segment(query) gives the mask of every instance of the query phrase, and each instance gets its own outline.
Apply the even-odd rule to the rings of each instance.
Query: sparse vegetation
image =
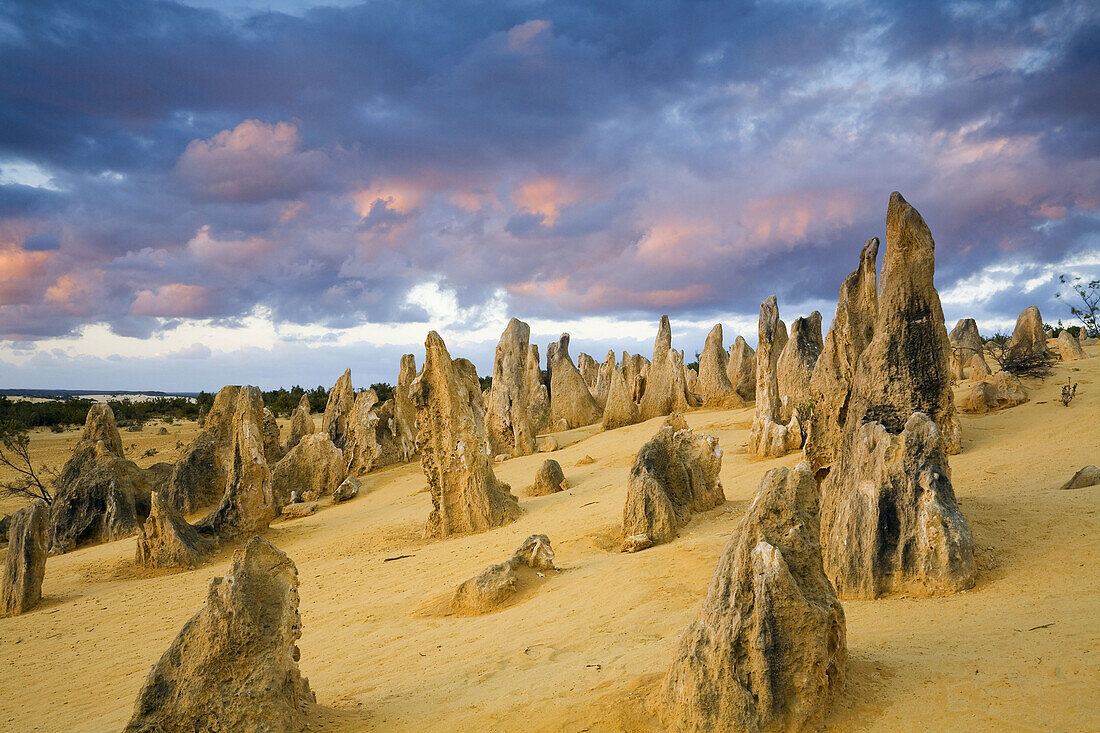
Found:
[[[1079,276],[1071,279],[1061,274],[1059,281],[1063,286],[1068,286],[1081,302],[1081,307],[1067,302],[1070,312],[1082,322],[1086,337],[1100,337],[1100,284],[1100,280],[1083,281]],[[1064,299],[1064,292],[1055,293],[1055,298]]]
[[[14,421],[5,420],[0,422],[0,463],[15,473],[15,478],[0,482],[0,492],[11,495],[43,500],[48,506],[53,500],[52,488],[57,478],[57,471],[47,466],[35,466],[29,455],[30,438],[26,427]]]
[[[394,386],[384,382],[379,382],[371,385],[370,388],[374,390],[380,403],[392,398],[394,394]]]
[[[1076,395],[1077,383],[1070,384],[1068,381],[1067,384],[1062,387],[1061,399],[1064,404],[1067,408]]]
[[[1029,377],[1044,378],[1053,373],[1053,367],[1057,360],[1055,354],[1049,351],[1038,353],[1021,350],[1014,350],[1009,348],[1010,336],[1002,332],[997,332],[992,337],[983,340],[986,353],[990,355],[1002,370],[1018,377]]]

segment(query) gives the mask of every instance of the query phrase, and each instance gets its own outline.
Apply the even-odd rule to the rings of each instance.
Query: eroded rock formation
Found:
[[[612,377],[617,368],[615,355],[614,351],[609,350],[604,361],[600,366],[598,371],[596,385],[593,391],[593,396],[601,410],[606,407],[608,393],[610,389],[610,385]]]
[[[638,407],[635,403],[632,391],[626,380],[625,369],[617,369],[612,371],[602,422],[602,428],[606,431],[637,423],[640,419]]]
[[[822,352],[815,365],[810,385],[814,405],[804,447],[805,456],[815,471],[833,464],[839,450],[848,409],[854,370],[858,358],[872,338],[877,310],[876,276],[876,262],[879,245],[879,238],[872,238],[862,248],[858,268],[847,276],[840,289],[837,308],[831,327],[823,342]]]
[[[685,631],[660,689],[660,713],[670,729],[685,731],[808,731],[822,728],[831,696],[842,686],[847,662],[845,613],[823,569],[818,536],[818,489],[807,462],[793,469],[777,468],[767,472],[749,509],[721,554],[705,600],[696,619]]]
[[[797,409],[799,423],[805,423],[809,416],[809,406],[813,401],[811,381],[815,365],[821,353],[823,346],[821,327],[821,314],[815,310],[810,316],[797,318],[792,324],[789,338],[776,363],[776,377],[781,403],[780,413],[782,423],[789,423]]]
[[[959,590],[974,584],[973,544],[966,520],[958,508],[949,477],[945,438],[939,424],[950,424],[957,431],[947,366],[948,341],[934,284],[934,240],[920,214],[896,192],[891,197],[887,215],[887,248],[881,275],[873,337],[857,360],[838,459],[822,485],[822,541],[825,569],[841,597],[871,598],[890,593],[928,595]]]
[[[1056,347],[1062,362],[1089,358],[1087,354],[1078,339],[1066,330],[1062,330],[1055,341]]]
[[[311,416],[310,405],[307,396],[303,394],[298,405],[293,412],[291,419],[290,430],[286,447],[288,451],[293,449],[305,436],[318,432]]]
[[[1041,314],[1037,306],[1029,306],[1018,317],[1008,348],[1008,352],[1019,357],[1026,356],[1038,356],[1045,355],[1047,351],[1047,335],[1044,329]]]
[[[304,710],[316,699],[298,668],[299,651],[295,643],[301,637],[297,570],[291,559],[268,541],[256,535],[234,556],[227,576],[212,578],[205,606],[189,620],[147,676],[126,731],[130,733],[192,733],[196,731],[242,731],[288,733],[305,729]]]
[[[276,463],[283,456],[285,452],[282,446],[280,431],[275,415],[270,409],[265,407],[263,410],[263,439],[265,460],[272,464]]]
[[[216,539],[202,535],[197,529],[188,523],[171,502],[161,496],[159,492],[154,491],[151,495],[151,508],[137,541],[135,562],[139,565],[152,568],[195,568],[203,563],[217,547]]]
[[[646,537],[651,545],[670,541],[677,536],[679,528],[689,520],[693,513],[709,510],[723,503],[725,499],[719,476],[722,452],[715,437],[683,427],[677,430],[676,424],[687,426],[682,422],[663,426],[652,439],[640,448],[631,468],[623,514],[622,533],[624,538],[623,551],[631,551],[639,546],[638,538]]]
[[[161,463],[144,470],[122,455],[122,445],[112,410],[105,404],[97,404],[89,410],[81,439],[59,474],[54,500],[50,512],[49,546],[52,553],[64,553],[82,545],[113,540],[135,534],[149,512],[150,493],[168,483],[172,466]]]
[[[1028,401],[1028,396],[1020,380],[1008,372],[1001,371],[993,375],[972,383],[968,385],[959,400],[958,410],[967,413],[986,413],[1015,406]]]
[[[772,457],[781,456],[800,447],[802,440],[802,429],[796,418],[787,423],[782,420],[782,402],[779,391],[777,376],[777,364],[781,351],[787,340],[785,328],[779,317],[777,298],[773,295],[763,301],[760,308],[758,346],[756,354],[756,403],[749,443],[749,452],[760,457]]]
[[[8,545],[4,567],[4,573],[0,586],[0,616],[14,616],[33,609],[41,599],[48,549],[49,507],[40,499],[10,515],[6,538]]]
[[[1076,472],[1061,488],[1065,490],[1084,488],[1100,484],[1100,468],[1094,465],[1087,465]]]
[[[644,389],[639,404],[640,419],[645,420],[698,406],[697,401],[687,388],[682,353],[671,348],[672,333],[668,316],[664,314],[659,323],[658,333],[655,339],[653,357],[645,377]]]
[[[271,481],[275,513],[290,501],[291,494],[296,492],[299,497],[304,497],[308,494],[314,498],[334,493],[347,475],[347,468],[341,451],[333,445],[326,433],[317,433],[306,436],[273,467]]]
[[[528,493],[529,496],[543,496],[562,491],[568,487],[561,466],[556,460],[546,459],[536,474],[533,484]]]
[[[577,363],[578,369],[591,393],[595,390],[598,378],[599,364],[595,361],[593,357],[581,351],[578,356]]]
[[[528,324],[513,318],[508,323],[498,342],[495,352],[491,387],[486,408],[486,427],[493,454],[506,454],[514,456],[529,455],[537,452],[537,435],[538,427],[529,412],[529,396],[533,393],[532,386],[524,382],[530,377],[541,381],[537,369],[532,375],[527,366],[530,332]]]
[[[754,350],[749,346],[742,336],[738,335],[731,347],[727,367],[727,376],[736,393],[747,402],[755,400],[756,378],[756,355]]]
[[[426,538],[442,538],[458,533],[475,532],[504,524],[516,518],[520,512],[517,499],[511,494],[509,486],[498,481],[491,466],[484,422],[484,410],[480,385],[473,365],[462,359],[452,360],[441,337],[432,330],[425,341],[426,357],[423,368],[410,386],[410,396],[417,407],[418,445],[423,469],[428,481],[433,508],[425,529]]]
[[[599,421],[602,412],[592,395],[584,378],[570,357],[568,349],[569,343],[569,335],[563,333],[553,348],[550,391],[551,423],[555,425],[564,420],[569,429],[592,424]]]
[[[728,356],[724,348],[722,324],[715,324],[708,335],[699,358],[699,374],[695,392],[701,396],[703,406],[726,409],[744,406],[744,402],[738,394],[730,380],[727,372],[728,366]]]

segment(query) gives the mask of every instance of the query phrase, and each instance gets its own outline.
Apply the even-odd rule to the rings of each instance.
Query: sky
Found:
[[[214,390],[227,383],[329,385],[350,365],[356,385],[395,381],[402,352],[422,358],[426,331],[439,330],[452,352],[491,374],[493,347],[510,316],[529,322],[540,351],[562,330],[572,334],[571,353],[650,352],[660,314],[671,315],[675,344],[691,360],[712,324],[723,322],[726,346],[739,334],[755,345],[758,304],[774,292],[786,321],[819,309],[829,325],[842,278],[856,267],[863,242],[884,233],[888,195],[897,189],[923,214],[936,240],[936,281],[948,324],[973,316],[984,333],[1010,329],[1021,309],[1036,303],[1049,323],[1071,320],[1057,276],[1100,278],[1100,9],[1091,2],[646,2],[627,12],[619,1],[500,2],[376,0],[365,2],[87,0],[8,0],[0,5],[0,388]]]

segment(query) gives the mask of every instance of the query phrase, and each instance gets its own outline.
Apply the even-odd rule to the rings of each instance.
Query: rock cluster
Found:
[[[725,499],[719,476],[722,452],[715,437],[688,429],[681,415],[678,421],[664,426],[638,451],[630,471],[622,521],[623,552],[670,541],[677,536],[679,528],[689,520],[693,513],[709,510],[723,503]]]
[[[3,577],[0,581],[0,616],[14,616],[30,610],[38,604],[42,596],[42,588],[48,551],[47,539],[49,524],[49,507],[40,499],[12,514],[8,520],[7,537],[8,547],[5,560]]]
[[[546,459],[536,474],[534,482],[528,492],[528,496],[543,496],[562,491],[568,487],[560,464],[556,460]]]
[[[599,364],[588,354],[582,352],[578,354],[577,362],[577,366],[590,392],[594,391],[598,380]]]
[[[537,349],[534,355],[536,369],[532,372],[528,367],[530,327],[525,323],[514,318],[509,321],[495,350],[492,380],[486,407],[486,427],[493,453],[515,456],[528,455],[537,452],[536,434],[544,427],[545,413],[537,414],[537,410],[547,395],[537,367],[538,362]],[[532,404],[532,395],[537,396]]]
[[[625,368],[612,370],[602,420],[602,429],[610,430],[634,424],[640,421],[639,411],[632,391],[627,381]]]
[[[87,415],[84,431],[71,456],[60,472],[50,513],[49,544],[51,553],[64,553],[82,545],[127,537],[137,532],[148,513],[151,492],[165,486],[172,470],[170,465],[161,463],[144,470],[123,456],[122,444],[111,408],[103,402],[92,406]]]
[[[639,404],[639,411],[642,421],[699,406],[698,402],[687,387],[682,353],[671,348],[672,333],[668,316],[664,314],[660,321],[657,335],[655,339],[653,357],[645,377],[644,387]]]
[[[569,429],[589,425],[599,421],[603,412],[593,397],[586,381],[569,355],[569,334],[563,333],[557,342],[548,351],[551,366],[550,389],[551,423],[558,429]]]
[[[761,305],[758,329],[759,333],[756,357],[756,403],[749,443],[749,452],[760,457],[772,457],[781,456],[800,447],[802,442],[802,431],[796,415],[789,423],[782,420],[782,402],[778,386],[777,367],[780,355],[787,341],[785,326],[779,318],[777,299],[772,294]]]
[[[372,388],[355,393],[351,378],[351,370],[347,369],[330,391],[323,418],[321,432],[327,434],[335,447],[341,450],[348,471],[355,473],[366,473],[376,468],[411,459],[415,451],[415,409],[407,397],[408,390],[415,373],[415,362],[412,355],[403,355],[395,397],[380,403],[377,394]]]
[[[965,589],[974,582],[973,543],[965,517],[958,508],[949,477],[944,424],[956,426],[947,365],[948,338],[934,284],[934,242],[928,227],[917,212],[896,191],[891,197],[887,215],[887,249],[882,268],[873,336],[857,360],[837,459],[822,485],[821,531],[825,570],[841,597],[872,598],[892,592],[928,595]]]
[[[660,712],[666,724],[678,731],[800,731],[821,729],[831,696],[843,685],[847,659],[845,615],[824,570],[818,538],[818,488],[806,461],[793,469],[779,468],[767,472],[749,509],[721,554],[701,611],[682,636],[659,692]]]
[[[951,372],[953,377],[960,380],[968,377],[964,371],[969,370],[969,379],[980,379],[991,372],[984,358],[984,346],[977,328],[976,321],[972,318],[958,320],[956,325],[948,335],[951,351]]]
[[[465,359],[452,360],[441,337],[432,330],[425,341],[426,358],[422,369],[410,386],[410,396],[417,409],[417,444],[434,507],[425,528],[426,538],[442,538],[458,533],[476,532],[513,521],[520,513],[517,499],[511,494],[509,486],[498,481],[491,466],[484,422],[484,409],[479,381],[473,365]]]
[[[125,729],[129,733],[191,733],[195,731],[262,731],[276,733],[305,730],[304,710],[316,700],[297,664],[300,654],[295,642],[301,637],[297,570],[290,558],[265,539],[257,536],[235,554],[226,578],[212,578],[205,605],[188,622],[149,673],[137,699],[131,720]]]
[[[1088,354],[1084,350],[1078,338],[1074,336],[1067,330],[1062,330],[1054,341],[1055,348],[1058,352],[1060,357],[1063,362],[1088,358]]]
[[[697,384],[693,391],[699,395],[703,406],[727,409],[744,406],[744,402],[731,383],[728,373],[728,357],[723,344],[723,329],[721,324],[716,324],[709,333],[699,357],[699,372]]]
[[[601,409],[605,408],[611,380],[614,373],[617,369],[616,359],[614,351],[609,350],[603,363],[599,366],[595,388],[592,391],[593,397]]]

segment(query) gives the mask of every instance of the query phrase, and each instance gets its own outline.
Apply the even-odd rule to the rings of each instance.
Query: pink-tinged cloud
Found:
[[[450,195],[446,201],[451,204],[469,213],[476,212],[487,208],[495,210],[500,210],[502,206],[499,200],[494,194],[488,192],[471,190],[457,192]]]
[[[161,317],[199,317],[208,313],[213,299],[210,290],[201,286],[174,283],[160,286],[154,290],[146,289],[138,291],[130,309],[133,315]]]
[[[722,236],[721,230],[717,223],[704,220],[686,220],[673,218],[656,223],[650,226],[637,244],[638,259],[651,265],[679,268],[688,267],[698,267],[707,256],[718,250]]]
[[[90,315],[96,312],[102,303],[103,295],[102,270],[93,270],[85,273],[72,272],[61,275],[46,290],[46,300],[57,305],[67,313],[74,315]]]
[[[427,192],[421,187],[409,181],[394,181],[386,183],[376,183],[367,188],[356,191],[351,194],[357,212],[361,218],[367,217],[376,203],[382,202],[385,207],[397,213],[404,215],[419,207]]]
[[[813,190],[749,200],[744,207],[741,222],[748,234],[750,248],[776,242],[791,245],[804,241],[813,235],[850,226],[864,202],[852,192],[839,190]]]
[[[269,255],[274,246],[267,240],[256,236],[245,240],[220,240],[213,238],[209,225],[203,225],[187,244],[187,249],[196,260],[222,267],[229,266],[238,267],[258,262]]]
[[[320,151],[300,151],[301,138],[297,125],[286,122],[270,124],[249,118],[230,130],[224,130],[205,140],[196,139],[189,143],[175,166],[177,174],[199,198],[233,201],[260,201],[292,194],[316,184],[330,159]]]
[[[528,21],[513,27],[507,33],[507,39],[508,49],[514,53],[531,56],[541,53],[549,36],[552,25],[552,21],[536,19]]]
[[[527,281],[510,285],[505,289],[512,295],[518,297],[554,301],[565,307],[582,311],[601,310],[617,310],[634,308],[673,309],[693,304],[708,296],[712,290],[711,285],[699,283],[682,288],[668,289],[633,289],[600,283],[576,286],[567,278],[558,278],[546,281]]]
[[[579,202],[585,194],[587,187],[574,183],[568,183],[554,176],[542,176],[525,181],[512,191],[511,198],[516,205],[529,213],[543,216],[543,225],[553,226],[557,221],[563,208]]]

